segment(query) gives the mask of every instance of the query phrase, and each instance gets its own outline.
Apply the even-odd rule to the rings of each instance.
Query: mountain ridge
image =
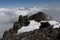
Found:
[[[9,29],[9,30],[4,32],[3,37],[4,38],[0,39],[1,40],[60,40],[59,36],[60,38],[60,28],[53,28],[53,25],[50,25],[49,22],[42,22],[40,21],[44,21],[48,20],[46,16],[48,16],[42,12],[39,12],[35,14],[28,17],[28,16],[29,15],[25,16],[20,15],[19,17],[19,20],[18,21],[14,23],[13,28]],[[24,26],[29,26],[30,22],[30,20],[33,20],[37,22],[41,22],[41,26],[40,24],[39,29],[36,29],[32,31],[26,32],[21,33],[17,34],[18,29],[20,29]],[[33,27],[33,26],[32,25],[32,27]]]

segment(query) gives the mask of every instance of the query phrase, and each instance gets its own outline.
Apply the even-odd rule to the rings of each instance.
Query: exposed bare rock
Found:
[[[47,20],[47,15],[42,12],[38,12],[38,13],[30,16],[29,18],[30,20],[34,20],[38,22],[45,20]]]
[[[41,22],[41,24],[40,28],[29,32],[25,32],[23,33],[17,34],[17,30],[24,26],[28,26],[30,24],[30,20],[34,20],[38,22],[42,21],[43,20],[47,20],[46,16],[47,18],[46,14],[45,14],[42,12],[37,12],[39,13],[29,16],[31,17],[26,16],[22,16],[22,15],[19,16],[19,20],[18,21],[14,23],[13,28],[9,29],[9,30],[4,32],[3,37],[4,38],[0,39],[1,40],[60,40],[60,28],[53,28],[53,26],[52,26],[47,22]]]
[[[40,28],[40,29],[45,28],[47,28],[51,25],[47,22],[42,22]]]
[[[28,16],[24,16],[20,15],[19,17],[18,24],[19,22],[21,26],[28,26],[30,22],[29,23],[29,19]]]

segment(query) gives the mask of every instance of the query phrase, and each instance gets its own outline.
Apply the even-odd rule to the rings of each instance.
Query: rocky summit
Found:
[[[47,15],[42,12],[39,12],[35,14],[30,16],[27,15],[25,16],[20,15],[19,18],[19,20],[18,21],[14,23],[13,28],[9,29],[9,30],[4,32],[3,36],[4,37],[0,39],[1,40],[60,40],[60,28],[53,28],[53,25],[50,25],[49,22],[42,22],[40,21],[44,21],[48,20],[47,17]],[[21,33],[17,34],[17,31],[23,27],[23,26],[27,27],[25,26],[29,26],[30,22],[30,20],[35,20],[36,22],[40,22],[42,24],[39,26],[39,29],[36,29],[32,31],[26,32]],[[33,26],[32,25],[32,27],[33,27]]]

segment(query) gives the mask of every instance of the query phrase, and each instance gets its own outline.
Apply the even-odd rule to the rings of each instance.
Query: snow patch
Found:
[[[50,21],[40,21],[43,22],[50,22],[48,23],[54,27],[52,28],[59,28],[60,27],[60,23],[54,20]]]
[[[40,23],[33,20],[29,22],[31,23],[27,26],[24,26],[20,29],[18,31],[18,35],[20,33],[32,31],[36,29],[39,29],[39,27],[41,24]]]
[[[53,28],[59,28],[60,27],[60,23],[56,21],[49,21],[50,25],[53,25]]]
[[[55,21],[45,21],[37,22],[33,20],[29,22],[31,23],[27,26],[24,26],[20,29],[19,29],[17,33],[19,34],[20,33],[32,31],[36,29],[37,29],[41,28],[38,26],[41,26],[41,22],[50,22],[48,23],[52,26],[53,24],[53,28],[59,28],[60,26],[59,22]]]

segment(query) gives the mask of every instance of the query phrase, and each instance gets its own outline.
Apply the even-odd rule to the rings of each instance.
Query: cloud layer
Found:
[[[0,37],[2,37],[4,31],[8,30],[13,27],[13,23],[18,20],[19,16],[20,15],[24,15],[22,16],[28,15],[29,15],[29,16],[34,14],[40,11],[45,12],[45,13],[54,17],[56,18],[54,19],[59,21],[60,17],[60,7],[53,7],[55,6],[49,7],[50,6],[46,7],[44,6],[42,7],[38,7],[26,8],[22,7],[13,9],[14,8],[9,9],[11,8],[0,8]]]
[[[0,37],[2,37],[2,36],[4,32],[4,31],[8,30],[13,27],[13,23],[18,20],[19,16],[19,15],[26,16],[24,15],[29,15],[29,16],[34,14],[38,12],[39,11],[43,11],[41,10],[45,8],[42,7],[41,9],[41,7],[37,8],[38,7],[27,8],[29,9],[22,7],[18,8],[13,9],[12,7],[12,9],[8,8],[0,8]]]

